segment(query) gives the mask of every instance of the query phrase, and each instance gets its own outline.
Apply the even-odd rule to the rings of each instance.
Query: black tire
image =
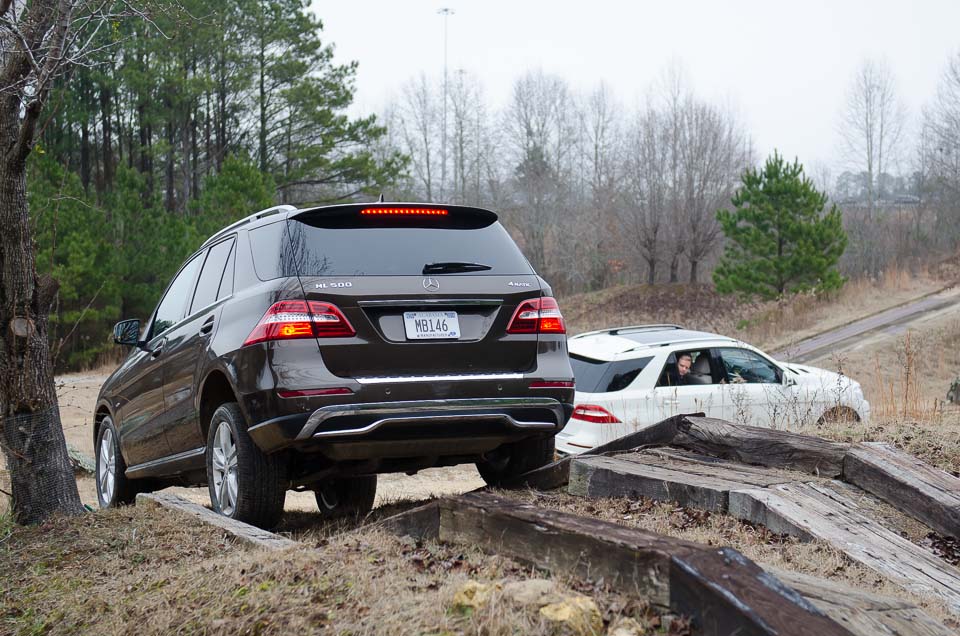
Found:
[[[503,446],[490,453],[476,465],[481,476],[488,485],[497,487],[508,486],[517,478],[525,473],[548,464],[554,460],[555,452],[555,438],[551,436],[544,438],[531,438]]]
[[[285,466],[279,455],[267,455],[260,450],[249,436],[243,416],[236,402],[222,404],[212,416],[208,433],[206,456],[207,481],[212,506],[215,511],[231,518],[266,529],[271,528],[277,524],[282,516],[286,494]],[[222,425],[232,437],[233,451],[236,461],[233,471],[235,487],[233,502],[222,505],[218,485],[224,482],[223,487],[230,488],[227,476],[232,472],[228,469],[216,473],[214,467],[214,456],[217,438]],[[226,475],[223,479],[216,479],[218,474]]]
[[[95,453],[95,471],[94,475],[97,487],[98,501],[101,508],[109,508],[132,503],[139,490],[135,481],[127,478],[125,474],[127,467],[120,451],[119,436],[110,416],[106,415],[102,420],[98,432]],[[103,457],[104,439],[109,432],[110,438],[107,444],[113,446],[113,480],[109,496],[105,496],[103,478],[101,471],[105,458]]]
[[[318,507],[322,517],[329,519],[360,516],[365,515],[372,510],[376,494],[377,482],[377,475],[372,475],[331,480],[318,484],[314,491]]]

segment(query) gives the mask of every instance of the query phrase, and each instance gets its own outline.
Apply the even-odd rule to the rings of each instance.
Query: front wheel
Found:
[[[478,471],[483,479],[488,485],[497,487],[509,485],[511,481],[530,471],[541,467],[553,461],[555,454],[555,438],[552,436],[544,438],[531,438],[503,446],[488,454],[476,464]]]
[[[318,507],[322,517],[330,519],[364,515],[372,510],[376,495],[377,481],[377,475],[366,476],[329,480],[317,485],[314,491]]]
[[[132,480],[128,479],[125,474],[126,466],[120,451],[119,436],[110,416],[108,415],[102,419],[98,434],[95,460],[98,501],[101,508],[109,508],[133,502],[138,490]]]
[[[206,457],[208,488],[213,509],[225,516],[263,528],[271,528],[278,523],[283,513],[286,491],[284,467],[278,456],[265,454],[254,443],[247,432],[242,414],[237,403],[228,403],[219,407],[213,414],[208,435]]]

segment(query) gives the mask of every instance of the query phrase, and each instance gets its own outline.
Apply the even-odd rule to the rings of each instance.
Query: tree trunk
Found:
[[[676,251],[671,258],[670,264],[669,283],[677,283],[679,280],[679,275],[680,253]]]
[[[114,176],[112,148],[112,134],[111,105],[112,97],[110,88],[107,86],[103,86],[100,92],[100,102],[102,122],[102,147],[103,169],[103,185],[105,190],[110,190],[113,184]]]
[[[647,281],[649,285],[655,284],[656,280],[656,258],[647,258],[646,261],[648,268],[648,274]]]
[[[10,476],[14,516],[19,523],[30,524],[41,522],[54,513],[78,514],[83,510],[68,456],[60,418],[48,346],[48,314],[57,288],[53,279],[38,280],[35,267],[33,240],[28,217],[25,162],[7,156],[0,159],[0,226],[6,229],[0,233],[0,377],[0,419],[2,423],[0,442]],[[17,114],[8,112],[3,115],[10,118],[2,127],[16,130]],[[9,139],[10,129],[2,137]]]
[[[693,284],[698,282],[698,271],[699,261],[697,260],[689,259],[690,267],[690,272],[689,283]]]

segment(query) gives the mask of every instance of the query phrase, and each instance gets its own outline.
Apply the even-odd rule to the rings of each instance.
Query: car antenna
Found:
[[[383,194],[381,191],[381,195],[380,193],[378,201],[380,203],[383,203],[385,199]]]

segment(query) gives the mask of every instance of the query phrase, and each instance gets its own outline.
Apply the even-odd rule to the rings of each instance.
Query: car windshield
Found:
[[[571,353],[570,359],[576,382],[576,387],[578,391],[589,393],[602,393],[619,391],[628,387],[644,369],[653,357],[648,357],[618,361],[602,361]]]

